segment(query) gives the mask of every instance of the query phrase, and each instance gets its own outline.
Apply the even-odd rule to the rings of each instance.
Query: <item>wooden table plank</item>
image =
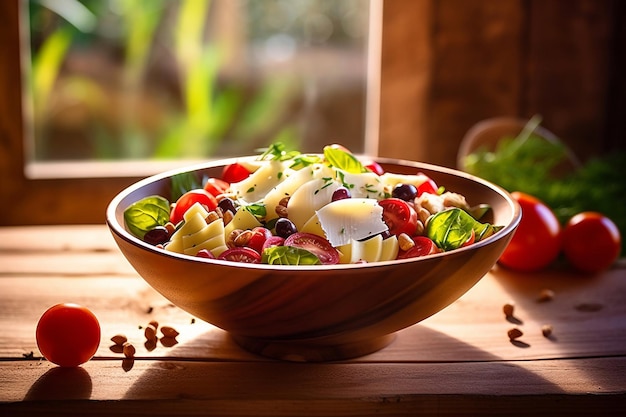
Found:
[[[395,341],[387,349],[357,360],[413,361],[486,360],[497,358],[515,360],[610,355],[626,355],[626,283],[620,271],[612,271],[597,281],[588,281],[574,290],[557,289],[554,301],[539,304],[534,298],[544,284],[558,284],[547,279],[533,283],[525,282],[523,286],[536,287],[526,295],[513,296],[497,272],[490,273],[462,298],[441,312],[415,326],[400,331]],[[38,318],[50,306],[59,302],[75,302],[88,306],[100,319],[103,337],[98,356],[111,356],[109,337],[122,332],[136,344],[138,355],[153,356],[210,357],[235,354],[236,349],[220,330],[194,318],[171,304],[138,277],[91,276],[87,277],[4,277],[0,278],[0,325],[5,331],[0,340],[0,357],[9,358],[19,357],[31,351],[38,355],[34,338],[34,331]],[[147,351],[141,347],[145,341],[141,327],[153,320],[176,327],[180,334],[175,349]],[[515,299],[516,309],[515,316],[522,324],[510,323],[501,311],[504,300]],[[516,325],[526,334],[516,343],[510,343],[506,331]],[[550,323],[555,331],[550,339],[541,334],[541,325]]]
[[[323,364],[300,364],[279,362],[252,355],[239,348],[224,331],[195,318],[169,303],[134,272],[113,242],[105,226],[0,228],[0,385],[0,415],[29,415],[44,411],[49,415],[82,415],[86,408],[95,413],[170,415],[288,415],[306,410],[309,415],[397,415],[419,413],[444,415],[490,415],[517,410],[521,416],[543,412],[622,411],[626,400],[626,285],[626,269],[619,266],[595,277],[576,276],[562,268],[535,274],[518,274],[495,267],[470,291],[446,309],[420,323],[398,332],[394,343],[379,352],[349,361]],[[39,316],[53,303],[74,301],[90,307],[100,320],[103,338],[95,359],[69,373],[40,359],[33,333]],[[145,347],[142,327],[154,319],[177,328],[180,333],[174,346]],[[111,349],[110,336],[124,332],[137,347],[137,358],[132,363]],[[505,333],[515,324],[525,332],[519,342],[511,343]],[[537,302],[537,297],[545,287],[554,291],[555,298],[548,302]],[[506,319],[501,310],[504,302],[515,303],[514,319]],[[543,323],[554,327],[553,337],[547,338],[540,333]]]
[[[93,361],[78,369],[63,370],[44,363],[23,362],[19,365],[0,363],[0,385],[11,388],[2,392],[0,410],[29,411],[46,408],[48,413],[56,408],[62,413],[99,409],[98,402],[114,399],[128,400],[124,409],[111,404],[110,410],[138,411],[131,404],[140,401],[148,407],[137,414],[159,414],[166,411],[175,415],[195,415],[202,413],[221,415],[281,415],[285,411],[296,412],[309,411],[316,415],[372,415],[376,413],[391,415],[420,411],[435,414],[474,414],[480,406],[481,416],[506,412],[511,416],[522,410],[537,411],[534,407],[528,408],[528,401],[537,401],[562,415],[567,411],[577,416],[581,406],[593,407],[596,412],[607,405],[620,408],[606,409],[614,413],[622,411],[625,399],[622,375],[626,369],[625,362],[604,358],[585,361],[565,360],[477,363],[401,364],[347,364],[237,363],[178,361],[135,361],[132,369],[125,371],[118,361]],[[491,409],[485,406],[484,398],[490,396]],[[615,400],[604,401],[608,394],[615,394]],[[523,408],[515,408],[521,399],[526,402]],[[24,401],[17,406],[10,403]],[[79,400],[90,400],[89,405]],[[564,385],[557,381],[569,381]]]

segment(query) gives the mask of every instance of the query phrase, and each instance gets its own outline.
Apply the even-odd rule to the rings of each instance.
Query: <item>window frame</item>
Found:
[[[24,4],[21,0],[0,1],[0,35],[4,40],[4,47],[0,49],[0,61],[7,64],[0,66],[0,89],[3,93],[0,97],[0,144],[2,151],[0,155],[0,197],[3,202],[0,217],[0,226],[14,225],[65,224],[84,224],[103,223],[106,206],[117,193],[138,180],[163,171],[197,162],[181,160],[170,162],[141,161],[102,163],[46,163],[28,164],[28,150],[24,140],[28,135],[28,125],[24,122],[26,114],[23,104],[22,71],[21,64],[25,58],[22,54],[25,39],[20,22],[20,11]],[[368,118],[366,146],[367,153],[374,155],[377,150],[377,120],[378,104],[372,100],[378,100],[378,93],[368,94],[366,113]],[[377,49],[370,50],[368,57],[368,71],[378,72],[380,47],[376,41]],[[372,12],[380,19],[382,8],[382,0],[372,0]],[[367,78],[374,88],[378,88],[377,74]]]

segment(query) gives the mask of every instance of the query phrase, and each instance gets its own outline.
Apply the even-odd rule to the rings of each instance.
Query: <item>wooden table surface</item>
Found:
[[[105,225],[86,226],[0,227],[0,416],[29,415],[255,415],[330,415],[349,416],[422,414],[427,415],[626,415],[626,268],[622,260],[611,270],[595,276],[580,276],[562,266],[541,273],[519,274],[496,267],[457,302],[425,321],[398,332],[395,341],[382,351],[353,360],[318,364],[280,362],[252,355],[239,348],[225,332],[193,317],[169,303],[142,280],[121,255]],[[77,369],[63,369],[43,360],[33,335],[39,317],[49,306],[61,302],[77,302],[90,308],[100,320],[103,338],[95,358]],[[142,328],[152,320],[174,327],[180,332],[175,344],[146,346]],[[137,348],[135,360],[127,360],[112,347],[111,336],[123,332]],[[515,342],[510,341],[506,331],[516,326],[525,334]],[[515,303],[514,317],[507,319],[501,309],[506,302]],[[537,299],[545,288],[554,292],[553,300],[541,302]],[[543,324],[554,328],[550,338],[542,334]]]

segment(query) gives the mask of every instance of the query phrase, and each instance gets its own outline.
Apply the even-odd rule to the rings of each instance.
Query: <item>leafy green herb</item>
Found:
[[[266,208],[264,204],[256,203],[255,203],[244,206],[244,208],[256,217],[262,219],[266,216],[267,213]]]
[[[281,142],[275,142],[268,147],[259,158],[259,160],[273,160],[282,161],[294,159],[296,156],[300,155],[300,151],[286,151],[286,146]]]
[[[621,151],[588,159],[581,167],[572,166],[567,172],[562,169],[567,159],[567,149],[563,144],[548,141],[532,133],[523,133],[514,138],[508,137],[502,138],[493,152],[480,149],[466,157],[464,169],[469,172],[499,185],[508,191],[521,191],[535,196],[551,207],[563,225],[574,215],[583,211],[597,211],[612,219],[618,227],[622,236],[626,236],[626,152]],[[622,249],[622,255],[626,254],[626,244]]]
[[[459,208],[451,208],[435,214],[431,217],[427,224],[426,233],[429,238],[434,241],[437,246],[445,251],[456,249],[469,241],[474,232],[476,241],[482,240],[496,232],[501,227],[495,227],[488,223],[481,223],[477,221],[467,212]]]
[[[293,158],[293,162],[290,166],[291,169],[298,170],[307,166],[313,165],[313,164],[321,162],[321,158],[316,155],[300,155]]]
[[[262,263],[273,265],[317,265],[321,264],[319,258],[311,252],[301,248],[286,246],[274,246],[276,247],[271,247],[264,250],[262,258]]]
[[[324,149],[324,157],[328,163],[336,168],[346,172],[356,174],[369,172],[354,155],[341,149],[329,146],[325,146]]]
[[[127,227],[132,234],[139,238],[143,239],[145,234],[157,226],[165,225],[170,220],[170,204],[168,200],[160,196],[155,195],[144,198],[130,205],[124,212],[124,219]]]
[[[202,188],[202,183],[193,172],[186,172],[178,174],[171,176],[171,191],[170,195],[171,201],[175,202],[185,193],[193,189]]]

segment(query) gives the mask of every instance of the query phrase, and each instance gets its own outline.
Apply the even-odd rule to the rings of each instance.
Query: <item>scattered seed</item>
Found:
[[[549,337],[551,336],[553,331],[553,327],[551,325],[547,324],[545,325],[543,325],[541,329],[544,337]]]
[[[519,338],[523,335],[523,332],[518,328],[511,328],[507,333],[508,336],[511,341],[515,340]]]
[[[136,350],[134,346],[131,343],[127,342],[123,344],[123,354],[128,358],[133,358],[136,352]]]
[[[502,310],[506,317],[512,317],[514,312],[514,304],[512,303],[506,303],[505,305],[504,303]]]
[[[164,337],[172,338],[176,338],[179,334],[180,333],[173,328],[169,326],[162,326],[161,329],[161,331]]]
[[[190,323],[193,324],[197,321],[196,320],[195,318],[191,318],[191,319]]]
[[[540,302],[545,302],[550,301],[555,298],[555,292],[549,289],[543,289],[539,294],[537,301]]]
[[[119,334],[114,336],[110,339],[110,340],[117,345],[122,345],[127,342],[127,338],[125,335]]]
[[[144,330],[144,334],[145,338],[149,341],[155,341],[157,340],[157,336],[156,332],[157,332],[156,328],[152,325],[151,324],[147,326],[146,326]]]

